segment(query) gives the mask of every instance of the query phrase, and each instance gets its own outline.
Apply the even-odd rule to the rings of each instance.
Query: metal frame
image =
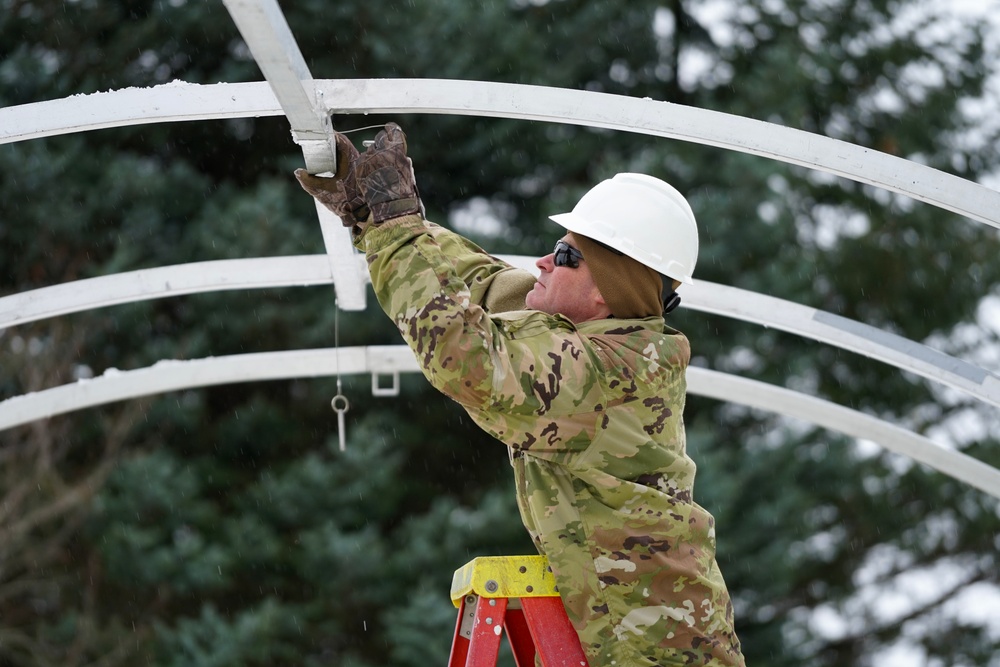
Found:
[[[817,134],[729,114],[653,100],[601,93],[516,84],[432,79],[348,79],[315,81],[319,102],[329,113],[419,113],[497,117],[579,125],[665,137],[742,152],[821,171],[916,199],[1000,229],[1000,192],[919,163]],[[146,123],[282,115],[282,107],[266,83],[170,85],[144,89],[108,92],[0,109],[0,144],[73,132]]]
[[[198,85],[172,84],[141,90],[115,91],[0,109],[0,144],[99,128],[157,122],[285,115],[310,172],[332,171],[335,166],[330,113],[435,113],[497,117],[574,124],[671,138],[738,151],[822,171],[904,195],[1000,229],[1000,193],[926,166],[818,135],[732,115],[667,103],[598,93],[508,84],[442,80],[313,80],[276,0],[223,0],[268,83]],[[204,291],[288,285],[334,284],[339,308],[364,310],[367,270],[338,219],[321,206],[316,208],[328,255],[206,262],[125,273],[44,288],[0,299],[0,326],[10,326],[93,307]],[[0,430],[61,413],[148,394],[223,383],[361,372],[376,374],[415,370],[415,363],[407,347],[268,353],[192,361],[163,361],[150,368],[120,372],[0,402]],[[861,353],[964,391],[995,406],[1000,402],[1000,380],[985,370],[894,335],[828,313],[730,287],[700,282],[685,294],[688,307],[772,326]],[[1000,471],[875,418],[790,390],[691,367],[688,380],[690,392],[785,414],[879,443],[1000,497]]]
[[[323,285],[335,282],[324,255],[298,256],[212,261],[149,269],[81,280],[0,298],[0,328],[7,327],[75,312],[124,303],[203,292],[278,287]],[[686,286],[682,307],[738,319],[789,332],[869,357],[966,393],[993,406],[1000,407],[1000,378],[979,367],[905,338],[853,320],[777,298],[705,281]],[[537,274],[531,257],[502,254],[501,259]],[[364,279],[368,277],[364,258],[358,255],[356,259]],[[0,402],[0,429],[7,406]]]
[[[294,140],[302,149],[307,168],[313,173],[334,172],[336,168],[336,154],[330,117],[317,102],[317,93],[312,76],[290,29],[277,3],[271,0],[222,0],[272,90],[290,124]]]
[[[58,414],[152,394],[232,383],[344,375],[419,372],[420,368],[409,346],[389,346],[334,348],[235,355],[186,361],[162,361],[151,367],[129,371],[116,371],[88,381],[74,383],[11,399],[0,404],[0,430]],[[869,415],[792,390],[741,377],[691,366],[687,371],[688,393],[740,404],[808,422],[858,438],[870,440],[969,484],[1000,499],[1000,471],[956,450],[945,448],[922,436]]]
[[[302,150],[306,169],[311,173],[333,173],[336,169],[336,152],[330,115],[319,102],[323,95],[316,90],[312,76],[276,0],[223,0],[258,65],[261,69],[290,124],[293,138]],[[315,200],[315,207],[328,257],[338,303],[346,310],[363,310],[366,302],[365,282],[359,279],[350,259],[358,254],[352,244],[350,234],[336,215]]]

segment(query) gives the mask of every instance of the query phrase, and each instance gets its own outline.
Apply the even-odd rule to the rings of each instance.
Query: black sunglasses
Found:
[[[577,249],[562,240],[556,242],[553,252],[553,262],[556,267],[561,267],[565,266],[574,269],[579,267],[579,261],[583,259],[583,254]]]

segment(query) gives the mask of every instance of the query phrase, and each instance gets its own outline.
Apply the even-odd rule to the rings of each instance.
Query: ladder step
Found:
[[[450,597],[457,608],[462,598],[472,594],[488,597],[534,597],[557,596],[558,590],[546,557],[542,556],[503,556],[475,558],[454,573]]]

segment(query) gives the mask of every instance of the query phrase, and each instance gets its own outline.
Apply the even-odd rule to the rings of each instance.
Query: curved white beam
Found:
[[[351,79],[317,81],[331,112],[346,113],[436,113],[499,117],[580,125],[666,137],[734,150],[825,172],[903,194],[1000,228],[1000,192],[910,161],[828,137],[739,116],[666,102],[602,93],[537,86],[471,81],[403,79]]]
[[[688,393],[740,404],[798,419],[860,439],[870,440],[890,450],[911,458],[949,476],[969,484],[994,497],[1000,498],[1000,470],[962,453],[939,445],[927,438],[872,416],[820,399],[770,384],[700,368],[689,368],[688,375]]]
[[[167,122],[214,120],[285,115],[267,82],[237,83],[222,83],[203,85],[175,81],[148,88],[131,88],[69,97],[60,99],[0,108],[0,144],[100,129]]]
[[[208,261],[140,270],[74,281],[24,292],[0,298],[0,329],[66,314],[125,303],[196,293],[228,290],[321,285],[334,283],[328,255],[311,255]],[[357,260],[359,272],[363,270],[364,258],[359,255]]]
[[[665,102],[601,93],[527,85],[435,79],[348,79],[315,81],[327,110],[339,113],[429,113],[499,117],[579,125],[660,136],[734,150],[810,168],[893,191],[1000,228],[1000,192],[914,162],[816,134],[734,115]],[[0,109],[0,143],[106,127],[166,121],[277,115],[283,113],[267,83],[209,85],[181,84],[74,97]]]
[[[1000,408],[1000,378],[985,369],[906,338],[832,313],[800,305],[796,303],[733,287],[698,280],[695,284],[683,286],[683,305],[695,310],[721,315],[785,331],[847,350],[885,363],[964,392]]]
[[[78,280],[0,297],[0,329],[72,313],[126,303],[205,292],[282,287],[303,287],[335,283],[328,256],[319,254],[206,261],[145,269]],[[365,257],[358,253],[348,259],[354,266],[342,267],[341,271],[351,271],[363,286],[370,281]],[[537,273],[533,257],[500,255],[508,263]]]
[[[420,371],[409,347],[398,345],[246,354],[186,361],[162,361],[150,367],[131,371],[109,370],[100,377],[54,388],[0,402],[0,430],[76,410],[143,396],[199,387],[244,382],[369,373],[382,374]],[[784,388],[701,368],[688,368],[688,389],[690,393],[749,406],[803,420],[855,437],[873,441],[1000,498],[1000,471],[957,451],[940,446],[924,437],[865,414]]]
[[[410,348],[401,345],[378,347],[345,347],[338,351],[332,348],[234,355],[185,361],[177,360],[164,360],[146,368],[128,371],[109,369],[100,376],[0,401],[0,430],[65,413],[109,403],[172,391],[223,384],[268,380],[334,376],[339,372],[343,374],[411,372],[419,370]]]
[[[0,329],[40,319],[122,303],[209,291],[330,284],[334,282],[326,255],[298,256],[212,261],[149,269],[71,282],[0,298]],[[701,281],[684,288],[684,307],[734,318],[785,331],[867,356],[961,391],[1000,408],[1000,379],[984,369],[905,338],[850,319],[776,298],[723,285]],[[538,273],[531,257],[503,254],[505,262]],[[364,257],[355,257],[357,280],[362,286],[368,277]]]

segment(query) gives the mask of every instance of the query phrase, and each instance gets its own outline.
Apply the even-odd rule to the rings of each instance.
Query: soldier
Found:
[[[390,122],[361,156],[346,137],[337,133],[338,171],[331,179],[295,171],[303,188],[340,217],[367,258],[376,298],[413,350],[431,384],[463,406],[479,426],[509,447],[520,514],[539,551],[548,557],[567,613],[578,633],[591,666],[686,665],[744,665],[734,626],[731,601],[715,558],[714,518],[692,499],[695,464],[686,454],[683,415],[690,347],[682,333],[665,326],[663,315],[677,304],[676,286],[691,280],[699,245],[694,217],[684,197],[665,182],[641,174],[619,174],[588,191],[571,212],[551,217],[567,230],[552,253],[538,260],[539,278],[501,262],[462,237],[425,220],[402,130]]]

